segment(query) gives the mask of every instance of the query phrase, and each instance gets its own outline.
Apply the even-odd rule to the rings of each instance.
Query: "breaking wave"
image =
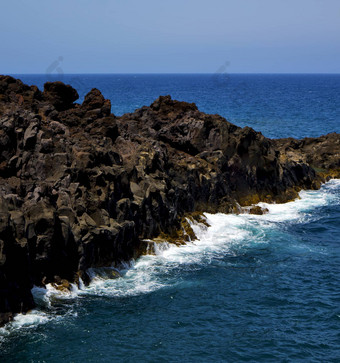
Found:
[[[54,319],[62,319],[63,315],[53,313],[55,305],[69,301],[72,306],[72,301],[90,296],[126,297],[150,293],[157,290],[188,283],[177,277],[183,269],[200,269],[204,266],[222,258],[226,255],[238,256],[244,248],[250,248],[259,244],[267,244],[272,242],[268,236],[274,232],[293,224],[305,223],[320,218],[318,213],[315,213],[318,208],[340,204],[340,179],[335,179],[326,183],[317,191],[300,191],[300,199],[284,204],[275,204],[259,203],[258,205],[269,210],[267,214],[261,215],[239,214],[205,214],[210,227],[200,224],[191,224],[198,239],[181,246],[176,246],[172,244],[149,241],[155,254],[142,256],[137,260],[125,265],[119,270],[114,268],[96,269],[89,270],[92,280],[89,286],[80,285],[80,287],[73,285],[70,292],[61,292],[49,284],[46,289],[34,287],[32,293],[39,308],[24,315],[20,314],[15,317],[13,322],[0,329],[0,342],[15,330],[24,329],[49,322]],[[76,314],[71,306],[68,314]],[[177,269],[179,274],[174,274]],[[301,244],[298,248],[304,248]]]

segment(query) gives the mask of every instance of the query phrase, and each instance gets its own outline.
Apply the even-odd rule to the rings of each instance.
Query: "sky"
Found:
[[[340,73],[340,0],[181,0],[53,0],[1,0],[0,42],[1,46],[0,61],[0,74],[20,74],[27,73],[42,74],[50,72],[77,73],[213,73],[217,72],[242,73]]]

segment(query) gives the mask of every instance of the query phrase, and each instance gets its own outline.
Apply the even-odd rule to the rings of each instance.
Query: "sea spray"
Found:
[[[85,286],[81,281],[78,287],[73,283],[70,291],[60,291],[51,284],[47,284],[46,288],[35,287],[31,290],[39,308],[24,315],[19,313],[11,323],[0,329],[0,342],[15,331],[47,323],[51,320],[65,319],[65,314],[61,315],[55,314],[54,305],[88,296],[128,297],[151,293],[156,290],[168,288],[183,283],[170,277],[171,272],[179,268],[199,269],[214,262],[218,263],[224,255],[237,256],[246,246],[250,247],[259,244],[268,244],[270,240],[267,235],[276,231],[283,227],[287,228],[287,223],[298,224],[317,219],[319,214],[313,212],[321,207],[340,204],[340,179],[328,181],[319,191],[300,191],[300,199],[284,204],[275,204],[259,203],[258,205],[269,210],[267,214],[261,215],[239,214],[204,214],[210,227],[188,220],[198,239],[179,246],[165,242],[161,243],[149,241],[152,246],[153,254],[142,256],[136,261],[131,261],[123,265],[118,269],[111,268],[122,276],[118,278],[109,278],[108,269],[90,269],[92,280],[89,286]],[[71,307],[66,314],[67,317],[76,314]]]

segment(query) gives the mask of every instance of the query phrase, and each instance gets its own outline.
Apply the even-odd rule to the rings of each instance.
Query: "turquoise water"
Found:
[[[231,362],[238,361],[261,362],[339,362],[340,356],[340,180],[333,180],[323,186],[321,190],[300,192],[301,199],[282,205],[266,205],[270,212],[264,216],[207,214],[211,227],[193,226],[200,240],[181,247],[160,246],[156,256],[144,256],[122,272],[123,278],[111,281],[97,274],[89,288],[75,289],[71,295],[63,295],[50,288],[33,290],[39,308],[29,314],[19,317],[11,324],[0,330],[0,362],[109,362],[115,360],[121,362]],[[82,85],[80,96],[93,86],[103,90],[104,95],[111,98],[114,113],[119,114],[149,103],[160,94],[172,94],[174,98],[196,102],[200,109],[209,112],[220,113],[239,125],[249,125],[269,136],[317,136],[332,131],[340,131],[339,98],[340,76],[271,76],[267,75],[235,76],[233,81],[221,75],[131,76],[94,76],[82,76],[73,85]],[[247,84],[240,93],[244,99],[238,106],[236,100],[220,94],[223,87],[236,87],[237,82]],[[42,85],[43,76],[25,76],[22,81]],[[77,76],[63,76],[64,81],[73,80]]]

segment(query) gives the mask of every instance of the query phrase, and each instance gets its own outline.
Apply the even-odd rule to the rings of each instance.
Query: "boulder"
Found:
[[[56,82],[48,82],[44,84],[43,99],[51,104],[58,110],[65,110],[72,107],[74,102],[79,98],[78,92],[74,88],[69,85],[66,85],[62,82],[58,81]]]
[[[85,97],[82,106],[83,109],[87,111],[89,117],[91,114],[92,116],[99,115],[106,116],[110,115],[111,111],[111,104],[110,100],[105,99],[99,90],[95,88],[93,88]]]

